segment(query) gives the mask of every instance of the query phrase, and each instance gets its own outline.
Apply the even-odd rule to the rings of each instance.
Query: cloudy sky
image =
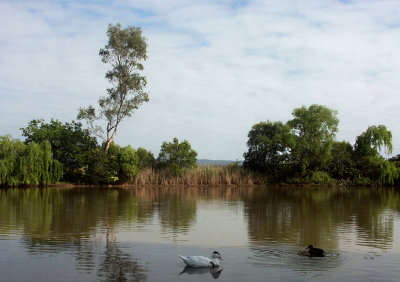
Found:
[[[25,127],[30,120],[55,118],[64,122],[76,119],[79,106],[95,105],[108,86],[104,76],[108,66],[101,62],[98,52],[107,42],[106,31],[109,23],[120,23],[124,26],[141,26],[148,43],[148,59],[145,66],[150,101],[138,109],[131,118],[123,120],[116,138],[118,144],[145,147],[157,155],[162,142],[177,137],[181,140],[188,139],[201,158],[239,160],[246,149],[247,135],[252,125],[261,121],[288,121],[294,108],[319,103],[337,110],[340,123],[337,139],[351,142],[371,125],[385,124],[393,133],[394,154],[400,154],[400,3],[396,0],[334,0],[286,1],[218,0],[188,1],[176,0],[88,1],[36,1],[0,0],[0,135],[10,134],[15,138],[22,138],[19,128]]]

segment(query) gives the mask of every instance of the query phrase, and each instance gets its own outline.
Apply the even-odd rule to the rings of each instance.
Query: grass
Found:
[[[156,185],[181,186],[242,186],[261,185],[267,183],[266,178],[244,169],[241,167],[232,165],[234,166],[200,166],[196,168],[186,170],[179,175],[175,175],[164,169],[160,169],[146,168],[141,170],[128,184],[139,186]]]

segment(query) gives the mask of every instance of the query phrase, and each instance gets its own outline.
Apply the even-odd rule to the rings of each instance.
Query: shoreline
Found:
[[[146,185],[128,184],[83,184],[61,183],[55,183],[57,184],[45,185],[34,185],[12,186],[0,186],[0,189],[21,188],[19,189],[40,188],[60,188],[64,189],[85,188],[95,188],[93,189],[102,188],[111,188],[109,189],[118,188],[126,189],[133,188],[203,188],[270,188],[274,187],[285,188],[283,187],[290,188],[400,188],[400,186],[382,186],[370,184],[366,185],[351,185],[319,184],[297,184],[281,183],[259,184],[242,184],[244,185],[236,184],[160,184],[156,185],[150,184]]]

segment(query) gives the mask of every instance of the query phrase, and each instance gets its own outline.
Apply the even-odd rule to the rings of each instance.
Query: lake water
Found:
[[[104,189],[92,188],[0,189],[0,281],[9,281],[215,281],[298,281],[313,280],[336,281],[400,281],[400,191],[392,188],[379,189],[363,188],[279,188],[275,187],[255,188],[138,188]],[[219,250],[224,260],[220,268],[210,269],[186,269],[177,255],[201,255],[210,256],[213,250]],[[305,249],[309,244],[326,249],[326,257],[308,257]]]

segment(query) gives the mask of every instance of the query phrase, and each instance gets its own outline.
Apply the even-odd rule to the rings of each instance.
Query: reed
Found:
[[[258,175],[253,172],[246,170],[241,167],[232,165],[234,166],[201,166],[194,168],[184,170],[182,174],[176,175],[165,169],[144,168],[135,175],[128,184],[139,186],[147,186],[151,185],[156,186],[160,185],[167,186],[222,186],[220,185],[229,186],[249,186],[266,184],[267,180],[265,176]]]

